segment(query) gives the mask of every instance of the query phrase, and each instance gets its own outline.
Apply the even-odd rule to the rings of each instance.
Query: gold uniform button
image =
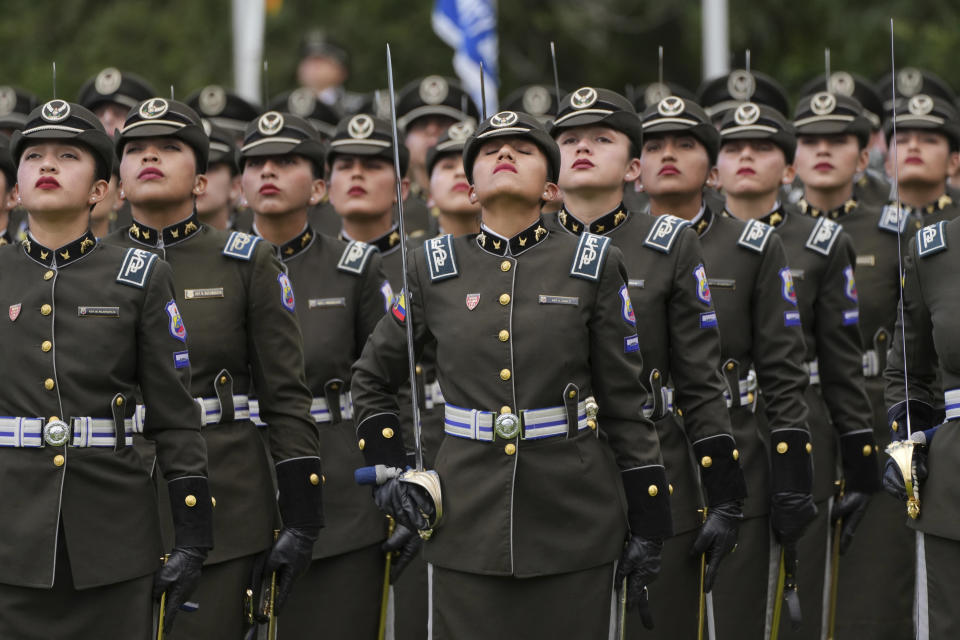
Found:
[[[571,390],[568,394],[568,397],[571,399],[575,398],[577,393],[575,390]]]
[[[510,271],[511,265],[510,261],[506,260],[505,260],[501,262],[500,267],[501,271],[506,272]]]
[[[211,496],[211,503],[213,508],[217,507],[216,506],[216,501],[215,497]]]
[[[734,449],[732,453],[733,460],[737,461],[738,459],[739,461],[740,454],[738,450]]]
[[[43,278],[45,280],[49,280],[53,278],[54,276],[54,272],[53,270],[49,270],[44,273]]]
[[[499,413],[502,414],[507,414],[512,413],[512,410],[510,406],[505,405],[500,408]]]
[[[365,446],[365,441],[364,439],[360,439],[358,442],[358,446],[360,450],[364,450]]]
[[[47,304],[43,304],[41,307],[40,311],[42,315],[47,316],[51,314],[52,313],[52,309],[51,305]]]
[[[505,342],[509,340],[509,335],[510,337],[509,331],[508,331],[504,329],[499,332],[498,337],[501,342]]]
[[[382,434],[385,439],[391,439],[394,435],[394,430],[391,428],[387,427],[382,430]]]
[[[223,385],[227,383],[227,377],[225,376],[221,376],[219,380],[219,384]]]
[[[334,383],[330,385],[330,388],[333,390],[337,390],[339,389],[339,385],[338,383]]]
[[[597,426],[596,420],[592,419],[588,419],[587,422],[587,426],[592,430],[596,430]]]
[[[898,430],[898,426],[899,426],[897,421],[892,421],[891,426],[892,430],[895,432],[899,431]]]
[[[674,491],[674,488],[672,484],[668,484],[668,487],[669,495],[673,495]]]
[[[60,467],[64,465],[65,463],[65,457],[61,454],[57,454],[53,459],[53,463],[56,467]]]
[[[712,458],[709,456],[703,456],[701,460],[701,464],[704,468],[708,468],[713,465],[712,464]]]
[[[316,473],[313,473],[309,475],[309,483],[315,486],[319,485],[320,481],[320,477]]]
[[[654,497],[658,495],[659,491],[657,486],[653,484],[651,484],[648,488],[648,494],[652,497]]]
[[[729,371],[731,371],[733,370],[735,366],[734,363],[731,362],[726,365],[726,369]]]
[[[660,377],[660,375],[659,371],[654,371],[652,374],[652,378],[657,381]]]
[[[503,381],[507,381],[511,378],[511,373],[509,369],[502,369],[500,372],[500,376]]]
[[[754,395],[752,392],[748,392],[746,399],[747,404],[753,404],[754,400]]]
[[[516,447],[514,443],[509,443],[505,446],[504,450],[507,456],[508,455],[514,455],[516,451]]]
[[[184,502],[187,507],[194,507],[197,502],[196,496],[190,494],[185,497]]]
[[[777,452],[780,454],[785,454],[788,450],[788,446],[786,442],[779,442],[776,447]]]
[[[49,421],[59,421],[60,419],[59,417],[54,415],[50,417]]]
[[[882,342],[885,341],[885,334],[882,333],[876,337],[878,342]]]
[[[49,352],[52,348],[52,342],[48,340],[46,340],[42,342],[41,346],[41,350],[44,352]]]
[[[873,450],[872,446],[868,444],[864,446],[862,451],[864,456],[869,456],[872,454]]]
[[[807,443],[805,446],[805,449],[808,454],[812,452],[812,448],[813,448],[811,443]]]
[[[506,305],[510,303],[511,298],[509,294],[508,293],[504,293],[499,296],[499,301],[501,305]]]
[[[422,370],[422,366],[420,365],[416,365],[415,369],[415,373],[418,375],[421,375],[423,371]]]
[[[676,411],[677,415],[681,417],[683,416],[683,413],[681,409],[679,408],[677,408]]]
[[[44,386],[46,390],[53,390],[55,385],[55,381],[51,378],[47,378],[44,382]]]
[[[124,400],[122,396],[116,399],[116,406],[119,406],[117,407],[123,406],[124,402]]]

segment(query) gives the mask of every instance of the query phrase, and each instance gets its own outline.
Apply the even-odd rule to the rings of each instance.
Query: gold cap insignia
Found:
[[[158,118],[166,114],[169,109],[169,104],[165,99],[157,97],[144,102],[139,109],[140,116],[146,119],[153,119]]]
[[[293,113],[302,117],[307,117],[313,113],[316,105],[316,97],[313,91],[306,87],[301,87],[290,93],[287,102],[289,110]]]
[[[12,87],[4,86],[0,88],[0,115],[6,115],[13,112],[16,106],[17,98],[16,92]]]
[[[658,104],[658,112],[663,116],[669,117],[681,114],[685,109],[685,102],[680,98],[676,96],[668,96],[660,101]]]
[[[104,95],[112,94],[119,90],[122,80],[122,76],[120,71],[113,67],[108,67],[99,72],[94,81],[94,87],[99,94]]]
[[[449,93],[449,85],[444,77],[436,75],[432,75],[424,78],[421,82],[419,88],[419,95],[423,102],[429,105],[434,105],[442,103],[447,97]]]
[[[754,76],[749,72],[745,70],[735,70],[728,76],[727,87],[728,92],[734,99],[745,101],[750,99],[753,95],[756,89],[756,81]]]
[[[518,115],[512,111],[501,111],[490,118],[490,124],[495,127],[500,128],[509,126],[515,124],[518,120]]]
[[[201,90],[198,101],[198,105],[203,113],[210,116],[214,116],[220,114],[226,106],[227,102],[227,98],[225,90],[221,87],[217,85],[210,85]]]
[[[738,106],[735,112],[734,117],[736,124],[744,126],[753,124],[758,121],[760,114],[760,107],[756,104],[749,101]]]
[[[56,99],[46,102],[42,108],[41,113],[42,119],[48,122],[59,122],[65,120],[70,114],[71,109],[69,103],[61,99]]]
[[[820,92],[811,97],[810,102],[810,108],[813,113],[821,116],[830,114],[835,110],[837,103],[835,96],[831,93],[827,92]]]
[[[591,87],[583,87],[572,93],[570,100],[571,106],[575,109],[583,109],[591,106],[596,103],[598,96],[597,91]]]
[[[455,123],[449,127],[447,133],[448,137],[451,141],[463,143],[474,133],[475,129],[474,123],[468,120]]]
[[[268,136],[275,135],[281,131],[284,125],[284,119],[281,113],[274,111],[269,111],[260,116],[258,123],[258,130],[264,135]]]
[[[904,96],[910,97],[918,93],[922,89],[923,81],[923,77],[922,72],[915,68],[910,67],[902,69],[897,75],[896,86],[899,93]]]
[[[908,110],[912,115],[919,116],[927,115],[933,110],[934,104],[933,99],[929,96],[925,94],[917,94],[910,98],[908,102]]]
[[[840,71],[832,73],[829,80],[828,91],[849,97],[853,96],[855,85],[855,81],[851,74],[844,71]]]
[[[365,139],[370,137],[373,133],[375,128],[375,124],[372,118],[366,114],[357,114],[349,122],[347,128],[350,137],[356,139]]]
[[[532,115],[537,116],[543,115],[548,113],[552,102],[550,93],[544,86],[536,85],[528,88],[524,93],[522,99],[523,110]]]
[[[666,85],[655,81],[647,86],[644,92],[644,96],[645,104],[650,105],[658,103],[665,98],[671,96],[671,89]]]

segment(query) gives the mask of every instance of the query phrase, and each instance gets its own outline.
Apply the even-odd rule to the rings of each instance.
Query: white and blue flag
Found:
[[[465,89],[471,96],[477,105],[481,105],[480,62],[483,61],[486,102],[485,114],[492,115],[498,111],[497,91],[498,87],[498,42],[496,26],[496,11],[495,0],[435,0],[432,16],[432,23],[435,33],[455,51],[453,66]]]

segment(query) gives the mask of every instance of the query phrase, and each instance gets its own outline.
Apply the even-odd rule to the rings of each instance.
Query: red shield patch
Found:
[[[21,308],[21,304],[17,303],[9,307],[8,314],[9,318],[11,322],[16,320],[20,314]]]
[[[466,307],[471,311],[475,309],[479,303],[480,299],[480,293],[475,293],[471,294],[466,294]]]

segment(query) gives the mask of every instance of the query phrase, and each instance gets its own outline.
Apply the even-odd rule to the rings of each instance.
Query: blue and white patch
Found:
[[[738,240],[738,245],[745,248],[759,253],[763,252],[770,237],[773,231],[773,227],[757,220],[750,220],[746,225],[741,234]]]
[[[926,257],[938,253],[947,249],[947,245],[945,229],[946,221],[942,221],[933,225],[927,226],[917,232],[916,237],[917,250],[920,257]]]
[[[176,369],[186,368],[190,366],[189,357],[188,351],[181,351],[177,352],[174,352],[173,357],[174,361],[174,365]]]
[[[175,300],[171,300],[164,306],[169,319],[169,324],[168,326],[171,336],[180,341],[185,343],[187,335],[185,326]]]
[[[158,256],[145,250],[132,248],[128,249],[116,278],[116,282],[143,289],[152,269],[158,260]]]
[[[858,295],[852,266],[848,266],[843,269],[844,281],[844,295],[850,300],[854,302],[858,302]]]
[[[667,254],[671,251],[672,248],[683,227],[690,226],[691,222],[675,216],[665,214],[658,217],[656,221],[646,237],[643,244],[648,247]]]
[[[629,336],[624,339],[624,353],[630,353],[635,352],[639,350],[639,339],[637,334]]]
[[[379,288],[384,300],[384,311],[385,313],[389,312],[393,302],[393,298],[394,294],[389,281],[385,280]]]
[[[231,233],[222,251],[223,255],[234,258],[249,261],[252,257],[256,245],[260,240],[260,238],[246,233],[236,231]]]
[[[619,294],[621,301],[621,313],[624,321],[631,326],[636,326],[636,319],[627,287],[624,285],[619,289]]]
[[[610,247],[610,238],[585,232],[580,237],[575,256],[570,271],[570,276],[598,282],[603,263]]]
[[[337,265],[339,271],[350,273],[357,275],[361,275],[365,269],[371,255],[376,251],[376,247],[369,244],[357,241],[351,241],[344,250]]]
[[[431,282],[441,281],[459,275],[453,247],[453,237],[450,233],[425,241],[424,248]]]
[[[842,229],[840,225],[826,217],[819,217],[805,245],[810,250],[823,255],[829,255]]]
[[[693,274],[696,281],[696,294],[698,299],[706,305],[711,305],[712,301],[712,296],[710,290],[709,285],[704,266],[701,264],[694,269]]]
[[[782,283],[781,291],[783,299],[795,306],[797,305],[797,296],[792,274],[789,268],[785,267],[780,270],[779,273]]]
[[[784,311],[784,327],[801,326],[801,319],[800,312],[796,310]]]
[[[898,209],[895,204],[889,204],[883,207],[878,223],[878,227],[883,230],[898,234],[902,233],[906,226],[908,216],[902,208]]]
[[[292,284],[287,274],[282,272],[278,274],[278,280],[281,290],[281,302],[284,308],[291,312],[295,312],[295,298]]]
[[[700,328],[703,329],[710,328],[714,328],[718,326],[717,316],[715,311],[708,312],[700,313]]]
[[[851,310],[844,310],[843,315],[842,324],[845,326],[855,325],[858,324],[859,318],[859,309],[853,309]]]

